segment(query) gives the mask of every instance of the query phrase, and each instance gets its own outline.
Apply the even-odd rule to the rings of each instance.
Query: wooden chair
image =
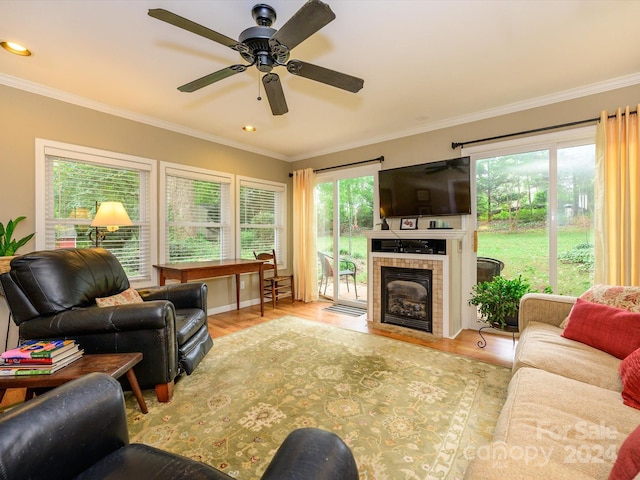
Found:
[[[278,275],[277,260],[275,250],[270,253],[261,253],[257,254],[254,250],[254,257],[259,260],[265,260],[265,264],[268,268],[273,270],[273,275],[264,278],[263,289],[263,295],[265,299],[270,299],[275,310],[276,303],[280,298],[291,297],[292,304],[294,301],[294,280],[293,275]],[[265,269],[265,274],[269,271]]]

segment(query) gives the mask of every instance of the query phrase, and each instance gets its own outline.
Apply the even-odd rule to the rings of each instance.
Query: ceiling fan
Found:
[[[271,28],[276,19],[276,12],[270,5],[258,4],[253,7],[252,14],[257,25],[244,30],[237,41],[164,9],[149,9],[148,14],[152,17],[209,39],[237,51],[248,64],[235,64],[178,87],[181,92],[192,92],[233,75],[246,71],[248,67],[255,66],[261,72],[265,73],[262,80],[273,115],[282,115],[289,112],[279,76],[271,71],[274,67],[283,66],[292,74],[319,82],[355,93],[361,89],[364,83],[362,79],[295,59],[289,60],[291,50],[337,17],[328,5],[319,0],[309,0],[278,30]]]

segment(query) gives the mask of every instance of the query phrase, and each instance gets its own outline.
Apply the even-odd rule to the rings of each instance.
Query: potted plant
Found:
[[[14,239],[13,236],[16,226],[27,217],[21,216],[13,220],[9,220],[6,225],[0,222],[0,273],[4,273],[10,270],[9,264],[11,260],[15,255],[16,251],[27,243],[34,236],[34,232],[18,240]]]
[[[495,276],[491,281],[483,282],[473,286],[470,299],[467,304],[478,306],[481,317],[481,320],[494,328],[503,329],[510,327],[517,329],[518,323],[518,313],[520,300],[523,295],[527,293],[533,292],[528,281],[524,279],[520,275],[514,279],[510,279],[500,276]],[[544,291],[549,291],[547,286]]]

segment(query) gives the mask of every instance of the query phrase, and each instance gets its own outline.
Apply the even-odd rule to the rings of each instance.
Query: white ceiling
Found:
[[[338,18],[294,49],[291,57],[364,78],[364,87],[357,95],[293,75],[281,67],[273,71],[280,75],[289,108],[287,115],[272,117],[266,98],[257,102],[259,77],[255,67],[190,94],[177,91],[178,86],[242,60],[236,51],[148,16],[148,8],[164,8],[232,38],[254,24],[250,10],[257,0],[0,0],[0,39],[21,42],[35,53],[30,57],[19,57],[0,50],[0,83],[24,89],[289,161],[422,132],[640,82],[640,28],[640,1],[506,0],[327,0]],[[279,16],[273,27],[280,28],[300,7],[304,0],[269,0]],[[240,128],[250,122],[258,131],[249,135]]]

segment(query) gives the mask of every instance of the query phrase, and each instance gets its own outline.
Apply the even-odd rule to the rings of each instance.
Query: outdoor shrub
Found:
[[[594,245],[587,243],[583,244],[578,244],[570,250],[563,252],[559,254],[559,259],[562,263],[569,264],[576,264],[580,265],[580,271],[588,271],[593,269],[594,263]]]

